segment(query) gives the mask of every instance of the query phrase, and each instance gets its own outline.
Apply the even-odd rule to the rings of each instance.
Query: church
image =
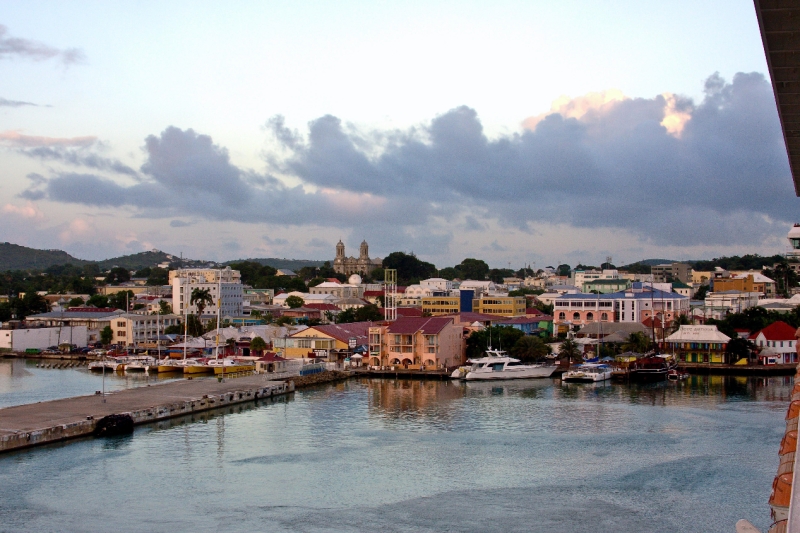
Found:
[[[368,251],[368,244],[365,240],[361,243],[359,257],[346,257],[345,252],[345,246],[341,240],[336,244],[336,256],[333,263],[334,271],[339,274],[343,274],[347,276],[354,274],[368,275],[373,270],[382,266],[382,261],[380,258],[370,259]]]

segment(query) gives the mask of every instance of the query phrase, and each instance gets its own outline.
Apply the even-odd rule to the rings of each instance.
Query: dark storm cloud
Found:
[[[27,59],[35,61],[42,61],[54,58],[59,60],[65,65],[80,63],[84,61],[85,57],[82,51],[76,48],[60,49],[39,42],[26,39],[11,37],[8,34],[8,29],[5,25],[0,25],[0,60],[4,59],[19,58]]]
[[[730,84],[713,74],[706,82],[704,100],[697,105],[687,98],[676,98],[672,110],[687,114],[682,133],[677,137],[661,125],[668,103],[664,96],[623,100],[588,112],[577,120],[554,113],[539,121],[533,130],[488,139],[474,109],[459,107],[434,119],[426,130],[383,137],[389,140],[377,157],[367,157],[363,138],[345,130],[338,118],[325,116],[310,123],[307,142],[284,146],[292,153],[278,168],[317,186],[409,199],[429,199],[443,205],[459,206],[522,228],[534,222],[562,223],[585,228],[609,227],[626,229],[658,244],[753,243],[796,218],[798,202],[793,193],[787,159],[771,88],[762,75],[738,73]]]
[[[331,195],[321,192],[309,193],[300,186],[289,187],[270,175],[262,175],[240,169],[231,163],[226,149],[212,143],[211,137],[169,126],[160,136],[149,136],[145,142],[146,161],[141,168],[141,179],[137,184],[125,185],[111,179],[87,173],[60,173],[50,178],[46,183],[36,182],[20,196],[27,198],[47,196],[52,201],[98,206],[127,206],[135,208],[144,216],[164,218],[189,215],[216,220],[227,220],[253,223],[266,222],[290,225],[333,224],[351,225],[364,219],[357,196],[346,205],[336,204]]]

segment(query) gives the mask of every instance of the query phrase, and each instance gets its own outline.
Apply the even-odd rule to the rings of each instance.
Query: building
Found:
[[[152,343],[155,347],[158,337],[162,336],[167,327],[182,323],[181,317],[175,314],[160,315],[122,314],[109,321],[113,334],[112,343],[129,346],[138,346]]]
[[[345,246],[341,240],[336,244],[336,256],[333,262],[334,271],[339,274],[343,274],[347,276],[354,274],[369,275],[374,269],[382,266],[382,260],[378,258],[370,259],[368,249],[368,244],[365,240],[361,243],[359,257],[346,257],[345,252]]]
[[[607,294],[626,290],[632,286],[632,282],[627,279],[605,279],[601,278],[583,282],[582,288],[582,292],[587,293],[592,293]]]
[[[511,317],[520,316],[524,316],[526,312],[526,298],[523,296],[499,296],[488,295],[473,299],[472,311],[478,313]]]
[[[220,303],[220,316],[230,316],[235,317],[243,315],[244,299],[240,272],[227,267],[223,269],[182,269],[170,271],[170,283],[172,287],[172,294],[173,310],[177,315],[183,316],[188,313],[197,315],[198,310],[197,305],[190,303],[192,293],[195,289],[208,290],[213,302],[204,308],[204,317],[209,317],[217,314],[217,304]]]
[[[319,284],[308,289],[310,294],[330,294],[340,298],[361,298],[365,291],[359,285],[336,283],[326,281]]]
[[[429,296],[421,298],[421,306],[423,314],[428,314],[431,316],[436,316],[456,314],[461,311],[461,300],[460,296]]]
[[[692,277],[692,268],[689,264],[673,262],[671,263],[652,266],[651,271],[654,282],[666,282],[674,280],[678,280],[684,283],[691,283]]]
[[[683,362],[696,363],[721,364],[726,363],[725,356],[726,348],[730,338],[718,330],[716,326],[698,325],[681,325],[679,330],[666,338],[667,350],[676,354],[679,360]]]
[[[439,291],[448,292],[456,288],[456,283],[452,281],[441,278],[428,278],[430,279],[421,280],[419,284],[422,287],[431,289],[433,291]]]
[[[761,350],[760,356],[771,356],[775,358],[777,363],[782,364],[797,363],[797,339],[796,337],[797,329],[782,321],[777,321],[762,329],[750,335],[749,339],[755,343]]]
[[[386,325],[373,325],[369,330],[369,364],[373,366],[402,366],[409,369],[430,368],[444,368],[461,365],[464,361],[464,350],[463,329],[450,317],[424,317],[418,318],[402,317]]]
[[[591,270],[576,270],[572,271],[570,277],[572,282],[571,284],[577,287],[583,287],[584,283],[602,279],[611,280],[620,278],[618,270],[612,269],[605,269],[601,271],[593,269]]]
[[[739,313],[751,307],[757,306],[759,301],[759,293],[755,292],[747,292],[736,290],[726,290],[728,291],[715,292],[708,294],[704,301],[705,307],[714,310],[723,311],[722,318],[727,314],[734,313]]]
[[[685,297],[690,298],[694,295],[694,289],[690,286],[685,283],[676,280],[672,284],[672,291]]]
[[[286,358],[303,358],[313,355],[330,359],[338,359],[338,352],[348,352],[358,346],[367,345],[369,328],[373,326],[373,322],[354,322],[354,323],[319,325],[309,327],[287,337],[273,339],[273,347],[279,355]]]
[[[774,298],[776,291],[776,282],[759,272],[750,272],[733,275],[724,271],[723,275],[719,277],[714,277],[711,283],[712,290],[715,292],[723,292],[732,290],[744,292],[755,292],[766,298]]]
[[[690,310],[689,298],[675,293],[663,291],[641,283],[634,283],[630,289],[611,294],[565,294],[554,301],[554,325],[566,324],[573,326],[581,326],[593,322],[641,322],[650,317],[657,318],[669,324],[675,316],[689,314]]]
[[[65,344],[74,345],[78,347],[86,347],[88,343],[88,334],[86,325],[78,326],[30,328],[20,329],[0,329],[0,351],[24,352],[25,350],[32,349],[44,350],[52,346],[57,346]]]
[[[459,290],[473,290],[476,297],[480,297],[482,295],[492,293],[497,290],[497,286],[492,281],[466,280],[459,283]]]
[[[800,262],[800,224],[794,224],[788,233],[787,237],[789,242],[789,251],[785,254],[788,260],[793,263],[797,263]],[[797,270],[794,266],[793,269]]]
[[[33,327],[53,327],[86,326],[89,343],[100,341],[100,332],[107,326],[111,326],[112,320],[126,312],[112,308],[97,308],[88,307],[84,308],[72,308],[67,311],[57,311],[27,316],[24,323]]]

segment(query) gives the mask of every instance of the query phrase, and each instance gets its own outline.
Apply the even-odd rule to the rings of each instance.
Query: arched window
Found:
[[[601,320],[603,321],[607,321],[608,319],[608,314],[604,312],[604,313],[601,314]]]
[[[564,312],[560,312],[559,315],[559,320],[565,320],[566,316]]]
[[[573,320],[580,320],[580,313],[576,312],[573,315]]]
[[[586,318],[587,321],[593,321],[594,317],[593,313],[592,312],[588,312],[590,313],[587,313]]]

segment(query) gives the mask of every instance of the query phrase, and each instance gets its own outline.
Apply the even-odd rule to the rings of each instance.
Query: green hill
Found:
[[[118,257],[96,262],[99,268],[103,271],[108,270],[114,267],[121,267],[130,270],[139,270],[148,267],[152,267],[164,262],[180,262],[180,258],[158,250],[149,251]],[[185,260],[185,262],[194,262],[189,260]]]
[[[0,244],[0,271],[12,270],[45,269],[51,266],[67,264],[80,265],[89,263],[89,261],[78,259],[61,250],[40,250],[14,244],[4,242]]]
[[[246,259],[239,259],[232,261],[225,262],[226,265],[237,262],[248,261],[255,262],[264,265],[270,266],[277,269],[287,269],[295,271],[307,266],[312,267],[322,267],[325,261],[303,260],[272,258],[248,258]]]

